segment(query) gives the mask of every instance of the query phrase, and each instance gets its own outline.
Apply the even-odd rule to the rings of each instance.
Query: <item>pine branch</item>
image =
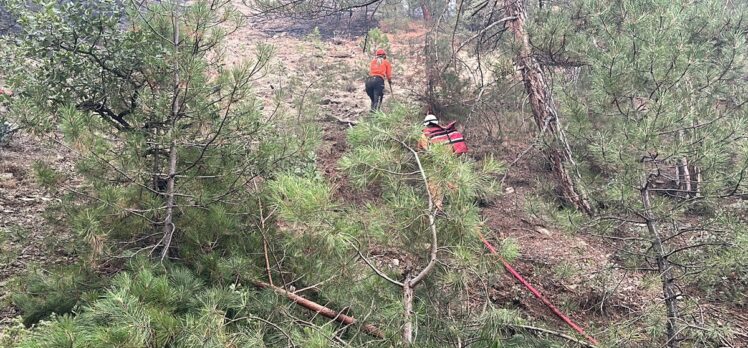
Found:
[[[413,313],[414,287],[430,273],[436,264],[438,248],[437,231],[435,225],[435,216],[437,211],[432,194],[429,188],[428,179],[426,175],[417,152],[401,140],[395,138],[390,135],[389,137],[400,144],[413,154],[426,189],[428,200],[428,212],[429,226],[431,231],[432,237],[431,249],[429,262],[424,269],[419,272],[415,277],[411,277],[411,271],[410,267],[406,267],[405,279],[403,289],[404,318],[403,339],[406,345],[413,344]]]
[[[384,279],[395,285],[402,287],[406,286],[402,283],[392,279],[385,274],[374,266],[360,251],[360,249],[353,243],[351,243],[352,247],[354,248],[361,259],[378,275]]]
[[[410,281],[407,285],[414,287],[428,275],[435,265],[437,260],[437,253],[438,249],[437,242],[437,231],[435,225],[436,208],[434,202],[432,194],[428,188],[428,180],[417,153],[415,150],[400,140],[390,136],[390,138],[399,143],[414,155],[416,162],[427,192],[429,206],[428,209],[429,226],[431,231],[432,237],[430,260],[426,267],[414,277]]]
[[[277,293],[286,297],[295,303],[303,307],[346,325],[359,325],[359,321],[354,318],[336,311],[288,291],[261,281],[254,281],[254,285],[263,289],[270,289]],[[380,339],[385,337],[383,332],[378,328],[371,324],[360,324],[361,330],[369,335]]]

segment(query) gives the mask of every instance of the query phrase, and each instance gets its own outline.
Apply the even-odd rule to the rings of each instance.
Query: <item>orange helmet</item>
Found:
[[[382,56],[386,55],[386,53],[384,49],[379,49],[376,51],[376,55],[378,56]]]

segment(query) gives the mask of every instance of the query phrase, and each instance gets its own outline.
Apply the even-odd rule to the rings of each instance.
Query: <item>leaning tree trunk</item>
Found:
[[[516,39],[520,46],[519,52],[516,58],[516,65],[520,67],[526,92],[529,98],[535,122],[539,129],[541,135],[549,137],[552,141],[545,151],[550,161],[564,200],[579,210],[589,215],[593,215],[593,210],[585,193],[577,184],[571,169],[573,162],[572,154],[559,120],[557,111],[552,98],[552,93],[544,78],[541,67],[532,54],[527,33],[524,26],[526,18],[526,11],[523,0],[504,0],[506,15],[514,19],[507,22]]]

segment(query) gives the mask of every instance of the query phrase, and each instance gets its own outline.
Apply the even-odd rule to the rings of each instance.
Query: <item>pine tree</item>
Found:
[[[173,256],[199,261],[219,245],[237,245],[236,240],[245,240],[239,231],[248,223],[241,213],[248,208],[244,187],[254,179],[285,165],[291,154],[306,154],[303,130],[292,140],[295,130],[287,129],[281,134],[275,124],[267,122],[250,93],[252,80],[263,72],[272,54],[271,46],[258,45],[256,59],[233,66],[224,65],[221,43],[228,33],[242,25],[241,16],[226,3],[197,2],[186,5],[178,1],[151,3],[137,6],[110,1],[40,3],[33,5],[12,2],[20,19],[23,37],[17,44],[9,43],[7,52],[12,81],[23,98],[16,107],[18,120],[41,132],[59,128],[66,139],[60,145],[69,147],[79,155],[78,170],[87,180],[86,189],[71,196],[66,208],[72,228],[87,241],[92,264],[126,252],[158,253],[162,259]]]
[[[291,252],[285,259],[309,259],[304,263],[283,262],[286,273],[296,275],[295,288],[314,286],[318,302],[329,303],[331,307],[343,307],[384,330],[386,334],[385,346],[399,345],[438,346],[473,343],[488,346],[507,337],[507,346],[537,344],[542,341],[518,333],[529,330],[516,313],[499,309],[487,302],[469,304],[472,297],[484,290],[479,279],[493,278],[497,272],[494,259],[485,255],[477,235],[484,228],[476,202],[481,197],[488,200],[497,193],[496,175],[503,167],[490,157],[481,162],[454,156],[448,146],[431,146],[427,152],[415,151],[420,132],[413,108],[396,107],[392,113],[379,114],[358,124],[348,132],[348,143],[352,149],[340,161],[340,168],[346,173],[355,192],[363,201],[353,204],[335,199],[332,188],[320,178],[288,176],[277,179],[270,186],[281,228],[271,240],[287,239],[286,244],[276,247]],[[271,266],[268,277],[278,282],[284,276],[279,267]]]
[[[308,167],[314,142],[303,125],[272,119],[280,113],[262,115],[259,101],[251,96],[252,81],[264,72],[273,52],[270,46],[258,45],[256,59],[233,66],[225,66],[221,40],[241,24],[241,17],[227,3],[197,2],[122,3],[114,1],[83,1],[60,3],[7,2],[19,18],[20,36],[3,38],[3,51],[6,76],[18,94],[9,107],[12,120],[49,139],[56,146],[65,146],[75,154],[76,171],[84,182],[61,192],[62,203],[55,206],[61,218],[59,228],[71,229],[76,245],[69,247],[85,264],[42,275],[39,281],[18,284],[23,293],[13,299],[23,310],[27,326],[54,313],[67,313],[86,300],[86,294],[107,282],[96,275],[75,278],[75,282],[52,282],[44,278],[68,280],[71,272],[85,274],[126,269],[125,261],[137,255],[156,255],[163,261],[175,258],[206,279],[219,280],[251,265],[251,252],[263,247],[260,233],[253,234],[254,218],[257,191],[251,184],[285,170]],[[53,185],[60,176],[41,166],[36,169]]]
[[[746,26],[740,19],[745,13],[745,5],[728,6],[716,1],[695,3],[643,1],[576,2],[563,6],[552,6],[540,11],[533,26],[534,40],[547,58],[557,62],[557,89],[562,112],[570,116],[569,138],[576,152],[587,160],[583,174],[590,187],[594,187],[595,204],[601,206],[606,219],[594,222],[604,234],[624,243],[620,255],[631,267],[653,271],[659,278],[665,317],[665,337],[656,342],[669,346],[713,344],[698,328],[710,327],[710,323],[688,320],[700,300],[688,288],[725,271],[711,268],[718,260],[742,258],[743,224],[728,206],[730,197],[744,190],[746,115],[744,100],[746,64],[744,50]]]

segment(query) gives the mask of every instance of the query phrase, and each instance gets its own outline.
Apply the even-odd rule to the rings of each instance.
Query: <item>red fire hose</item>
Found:
[[[567,324],[577,332],[582,335],[594,345],[598,345],[597,340],[585,333],[583,329],[575,323],[558,309],[545,297],[518,273],[496,250],[484,237],[479,231],[479,237],[492,254],[496,255],[502,263],[506,270],[510,273],[536,297],[539,299],[559,317]]]

